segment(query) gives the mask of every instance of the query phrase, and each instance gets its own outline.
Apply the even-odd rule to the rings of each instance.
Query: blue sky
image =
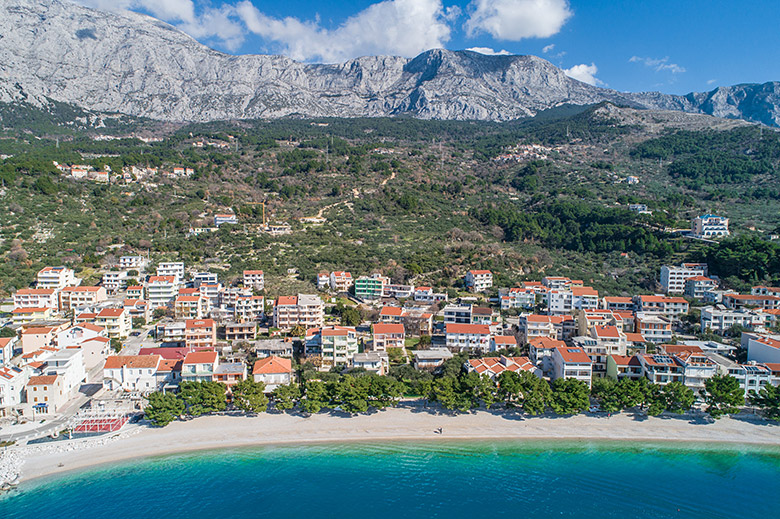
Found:
[[[82,4],[100,8],[129,9],[149,14],[176,26],[210,47],[229,53],[275,53],[310,62],[338,62],[361,55],[384,54],[412,56],[430,48],[477,49],[485,53],[533,54],[545,58],[579,80],[624,91],[660,91],[680,94],[740,83],[780,80],[780,0],[727,1],[723,0],[625,0],[621,2],[601,0],[359,0],[326,3],[310,0],[72,0]]]

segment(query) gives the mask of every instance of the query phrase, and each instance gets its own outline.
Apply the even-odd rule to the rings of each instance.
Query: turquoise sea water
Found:
[[[154,458],[114,465],[23,484],[18,490],[0,497],[0,519],[55,517],[59,519],[188,518],[414,518],[418,517],[469,518],[504,516],[523,518],[571,517],[584,518],[721,518],[780,517],[777,501],[780,494],[780,450],[745,448],[693,448],[678,446],[631,447],[626,444],[578,442],[462,442],[454,443],[416,443],[286,446],[201,452]]]

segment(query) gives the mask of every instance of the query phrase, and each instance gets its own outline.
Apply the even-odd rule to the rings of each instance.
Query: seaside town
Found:
[[[162,426],[182,415],[224,411],[228,405],[248,411],[264,411],[270,405],[282,410],[297,406],[310,413],[329,407],[354,413],[395,404],[401,399],[426,399],[456,411],[504,403],[534,414],[551,410],[562,414],[612,412],[639,405],[652,412],[703,410],[715,417],[736,413],[749,404],[777,413],[776,389],[780,382],[780,287],[754,286],[748,294],[723,289],[705,264],[664,265],[657,276],[657,292],[626,297],[600,293],[580,280],[551,276],[512,287],[494,287],[492,271],[472,269],[465,272],[460,288],[397,284],[379,273],[322,272],[313,280],[311,293],[288,294],[268,301],[264,296],[265,280],[262,269],[245,270],[241,279],[226,283],[214,272],[189,270],[183,262],[157,261],[138,254],[104,266],[101,284],[84,287],[72,268],[51,265],[39,270],[34,287],[15,291],[10,316],[0,340],[0,437],[8,444],[89,433],[114,432],[145,414],[152,422]],[[708,237],[728,235],[728,220],[709,214],[692,222],[692,233]],[[652,396],[621,397],[621,389],[641,387]],[[694,315],[701,333],[689,333]],[[393,383],[359,383],[380,377]],[[217,227],[232,215],[216,215]]]

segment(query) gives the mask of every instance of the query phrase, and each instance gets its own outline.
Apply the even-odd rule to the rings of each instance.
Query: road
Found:
[[[140,335],[135,337],[131,336],[123,342],[123,348],[120,353],[123,355],[137,355],[142,347],[154,347],[158,345],[154,339],[150,335],[154,327],[151,325],[147,325],[138,330],[133,330],[132,334],[140,331]]]

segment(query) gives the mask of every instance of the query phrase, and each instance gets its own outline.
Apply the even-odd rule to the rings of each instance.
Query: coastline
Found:
[[[299,445],[399,442],[451,443],[457,441],[561,441],[629,444],[633,446],[664,445],[695,448],[719,445],[723,447],[780,447],[780,428],[772,423],[729,418],[709,423],[689,417],[636,417],[630,414],[607,416],[578,415],[567,417],[528,417],[484,411],[458,415],[437,414],[416,409],[394,408],[366,415],[348,417],[330,414],[319,414],[308,417],[284,414],[263,414],[255,417],[237,416],[206,416],[171,424],[161,429],[142,426],[95,441],[87,439],[64,442],[56,450],[25,446],[8,449],[24,457],[18,480],[23,483],[43,478],[134,460],[209,450]],[[433,432],[440,427],[444,430],[442,434]]]

